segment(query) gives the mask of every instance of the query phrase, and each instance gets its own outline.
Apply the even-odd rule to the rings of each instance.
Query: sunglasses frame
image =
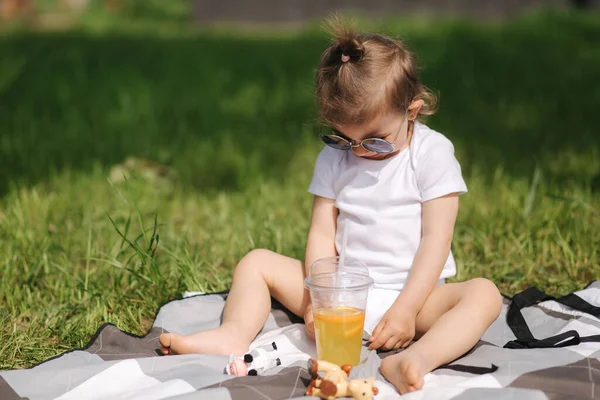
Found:
[[[406,108],[402,122],[397,132],[393,142],[389,142],[381,138],[364,138],[357,144],[353,144],[353,142],[341,136],[334,134],[322,134],[323,126],[319,135],[321,140],[328,146],[337,150],[347,151],[357,147],[361,147],[370,152],[378,154],[389,154],[396,150],[395,145],[407,117],[408,112],[408,108]],[[364,144],[366,141],[384,143],[390,146],[390,151],[377,151],[368,148],[369,143]],[[346,145],[337,146],[327,141],[327,138],[333,138],[346,143]],[[331,128],[328,128],[334,132],[336,131]]]

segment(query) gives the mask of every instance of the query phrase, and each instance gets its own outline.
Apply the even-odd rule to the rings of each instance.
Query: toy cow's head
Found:
[[[350,381],[348,387],[349,394],[356,400],[370,400],[379,393],[377,387],[373,386],[374,381],[373,377],[366,379],[355,379]]]

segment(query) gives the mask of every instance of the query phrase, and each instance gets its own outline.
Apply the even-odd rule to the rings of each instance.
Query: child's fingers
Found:
[[[370,339],[369,337],[369,342],[373,342],[378,335],[380,334],[382,329],[383,329],[384,321],[380,321],[376,326],[372,333]]]
[[[315,334],[314,327],[314,323],[310,322],[312,323],[306,323],[305,326],[306,331],[309,338],[313,340],[315,340]]]
[[[309,305],[305,311],[304,318],[305,325],[305,329],[309,338],[313,340],[315,340],[314,322],[314,316],[312,310],[312,308],[309,303]]]
[[[374,341],[370,344],[369,349],[372,350],[378,349],[382,347],[382,345],[386,343],[389,338],[389,334],[385,334],[385,332],[381,332],[383,333],[376,337]]]
[[[385,343],[382,347],[385,350],[391,350],[395,348],[397,344],[401,343],[401,341],[399,341],[397,337],[393,336],[391,336]]]
[[[307,310],[304,315],[304,318],[305,322],[312,322],[314,320],[314,316],[312,310]]]
[[[385,329],[382,329],[380,333],[376,335],[374,335],[374,339],[368,348],[372,350],[380,348],[383,345],[389,340],[391,336],[390,332]]]
[[[305,328],[308,336],[313,340],[315,339],[315,335],[314,320],[312,313],[307,313],[304,318],[305,322]]]

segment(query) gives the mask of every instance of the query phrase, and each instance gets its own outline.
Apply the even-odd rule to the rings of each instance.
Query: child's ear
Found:
[[[408,110],[407,118],[410,120],[415,120],[418,116],[420,110],[424,104],[424,102],[421,98],[412,102],[409,107]]]

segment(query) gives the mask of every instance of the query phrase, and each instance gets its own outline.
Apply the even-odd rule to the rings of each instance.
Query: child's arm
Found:
[[[421,309],[439,279],[450,252],[455,223],[457,216],[459,204],[458,195],[454,193],[424,203],[422,211],[422,237],[406,283],[401,293],[396,301],[402,310],[406,311],[410,310],[416,315]]]
[[[326,257],[332,257],[337,255],[335,247],[335,238],[337,226],[337,220],[338,210],[335,206],[335,200],[323,197],[315,196],[313,201],[311,222],[307,241],[305,259],[305,277],[309,274],[311,265],[318,259]],[[312,310],[312,306],[309,302],[304,317],[306,329],[309,336],[314,340],[314,324]]]
[[[335,200],[318,196],[314,196],[311,220],[306,247],[305,260],[305,277],[310,271],[310,266],[318,259],[326,257],[332,257],[337,255],[335,247],[336,224],[337,222],[338,210],[335,206]]]
[[[381,347],[388,349],[406,347],[415,336],[415,319],[439,279],[442,270],[447,260],[451,247],[452,238],[459,205],[458,194],[454,193],[425,202],[422,211],[422,237],[405,286],[392,306],[384,316],[373,332],[370,348],[375,349]]]

